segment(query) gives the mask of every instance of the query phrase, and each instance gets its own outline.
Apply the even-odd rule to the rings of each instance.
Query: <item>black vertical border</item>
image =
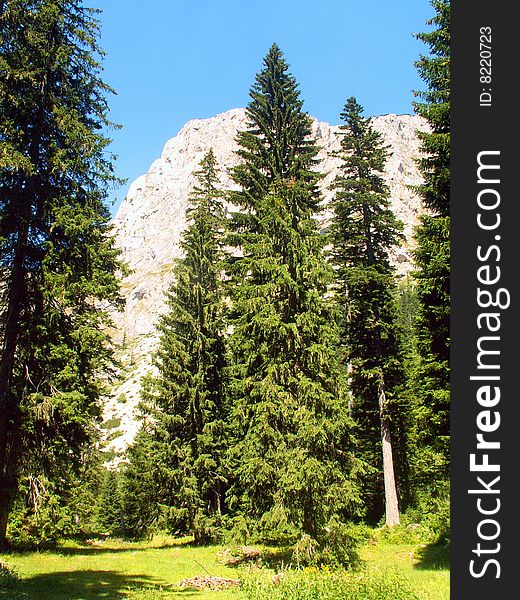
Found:
[[[510,1],[454,0],[451,4],[451,167],[452,182],[451,261],[451,377],[452,487],[451,599],[466,600],[520,598],[517,579],[520,574],[519,526],[520,516],[520,425],[520,333],[518,297],[514,285],[520,277],[520,181],[520,99],[516,91],[520,77],[520,24],[518,3]],[[497,287],[507,288],[511,293],[511,306],[506,310],[495,309],[500,312],[501,324],[499,349],[501,400],[496,409],[500,412],[501,424],[497,432],[488,437],[501,442],[500,450],[489,451],[490,462],[500,462],[500,473],[471,473],[470,454],[476,452],[477,415],[483,408],[476,402],[476,393],[481,383],[469,381],[472,375],[483,374],[477,368],[477,342],[479,335],[487,335],[477,328],[477,314],[493,309],[479,309],[477,302],[477,269],[485,263],[477,259],[477,247],[487,248],[494,243],[500,246],[500,262],[496,262],[496,252],[487,263],[501,268],[501,279]],[[480,230],[477,224],[477,196],[482,187],[477,182],[477,158],[479,151],[500,151],[500,184],[493,187],[500,192],[500,227],[492,232]],[[477,475],[488,481],[499,474],[501,482],[493,488],[500,490],[501,510],[492,517],[481,515],[477,507],[478,495],[469,494],[468,490],[478,488]],[[490,84],[481,82],[480,34],[483,27],[490,27],[492,39],[492,80]],[[501,529],[499,537],[493,541],[480,540],[477,531],[478,523],[486,518],[493,518],[499,522]],[[474,571],[481,572],[487,557],[500,563],[500,577],[496,579],[497,567],[490,564],[478,579],[470,574],[470,560],[476,559]],[[500,551],[478,557],[474,551],[479,542],[482,548],[493,549],[499,542]],[[491,87],[492,106],[480,106],[480,94]],[[497,495],[483,495],[482,505],[491,508]],[[481,530],[491,535],[492,526]]]

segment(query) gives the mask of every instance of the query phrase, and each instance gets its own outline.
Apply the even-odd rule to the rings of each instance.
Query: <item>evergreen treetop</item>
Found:
[[[249,119],[248,130],[239,133],[237,140],[239,145],[238,156],[243,160],[234,170],[234,178],[241,188],[241,192],[231,197],[242,208],[254,207],[254,201],[270,191],[271,184],[278,179],[305,182],[312,186],[317,180],[318,174],[311,169],[316,163],[317,148],[311,137],[311,118],[301,110],[303,106],[296,80],[289,72],[289,67],[277,45],[273,44],[263,61],[264,67],[257,75],[250,92],[251,99],[245,111]],[[317,209],[310,197],[306,199],[310,210]]]
[[[340,127],[341,152],[342,164],[340,174],[335,178],[334,187],[336,191],[333,204],[336,217],[330,230],[334,243],[332,252],[333,262],[339,267],[340,278],[343,273],[342,267],[372,267],[383,272],[391,272],[388,251],[402,241],[402,225],[396,218],[390,207],[390,193],[383,176],[386,161],[388,157],[388,146],[384,145],[381,134],[373,129],[369,118],[362,116],[362,107],[352,96],[347,101],[340,116],[344,123]]]

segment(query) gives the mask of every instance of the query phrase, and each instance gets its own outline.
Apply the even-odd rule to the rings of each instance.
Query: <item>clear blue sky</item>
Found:
[[[111,119],[124,127],[112,133],[114,141],[110,149],[119,156],[116,166],[118,175],[131,181],[148,170],[149,166],[161,153],[164,143],[190,119],[205,118],[247,104],[249,89],[268,49],[274,41],[280,46],[300,86],[305,110],[322,120],[335,124],[345,100],[354,94],[370,115],[412,112],[413,89],[424,89],[413,63],[426,48],[412,34],[426,30],[425,21],[434,14],[428,0],[148,0],[90,0],[87,4],[103,9],[101,46],[106,52],[104,80],[117,90],[117,96],[110,98]],[[128,183],[115,193],[116,203],[112,213],[126,193]]]

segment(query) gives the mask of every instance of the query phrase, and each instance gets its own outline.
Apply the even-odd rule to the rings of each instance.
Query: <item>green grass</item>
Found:
[[[445,550],[382,540],[367,544],[361,552],[367,568],[360,574],[343,576],[334,584],[331,580],[337,575],[320,573],[314,570],[287,575],[277,588],[270,583],[273,570],[263,569],[245,577],[249,582],[249,591],[198,591],[178,588],[176,584],[183,579],[197,575],[211,575],[241,579],[243,571],[221,565],[216,555],[222,548],[217,546],[200,548],[189,545],[186,540],[175,540],[165,537],[157,537],[149,542],[133,543],[114,540],[98,541],[88,544],[67,542],[55,550],[0,555],[0,560],[9,563],[22,578],[14,588],[0,590],[0,598],[12,600],[119,600],[173,600],[177,599],[208,600],[280,599],[348,598],[364,600],[379,599],[397,600],[409,596],[403,595],[407,589],[412,591],[409,597],[421,600],[447,600],[449,596],[449,572]]]
[[[380,542],[374,544],[370,543],[363,548],[361,556],[370,571],[375,574],[380,573],[397,573],[399,577],[405,580],[420,600],[449,600],[449,564],[448,551],[443,547],[401,543]]]
[[[181,591],[175,586],[182,579],[205,573],[204,568],[215,576],[236,577],[236,570],[222,565],[216,559],[218,548],[214,547],[197,548],[165,538],[156,538],[151,542],[133,543],[111,540],[87,545],[68,543],[55,550],[5,555],[0,555],[0,559],[13,566],[23,580],[17,585],[18,596],[14,595],[13,590],[0,591],[0,598],[26,598],[32,600],[91,600],[128,598],[134,600],[157,600],[181,598],[209,598],[215,596],[187,590]],[[218,598],[224,600],[233,597],[227,592],[218,593]]]
[[[395,600],[414,600],[418,598],[409,587],[407,582],[396,575],[388,573],[378,574],[363,571],[354,573],[338,572],[327,572],[326,570],[306,569],[302,571],[295,571],[284,573],[280,582],[276,585],[259,576],[246,580],[244,592],[248,600]]]

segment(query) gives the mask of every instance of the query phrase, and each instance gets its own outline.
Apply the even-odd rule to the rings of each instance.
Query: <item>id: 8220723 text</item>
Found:
[[[490,107],[492,103],[492,28],[488,26],[480,28],[480,50],[479,54],[480,60],[480,77],[481,91],[479,101],[481,107]]]

